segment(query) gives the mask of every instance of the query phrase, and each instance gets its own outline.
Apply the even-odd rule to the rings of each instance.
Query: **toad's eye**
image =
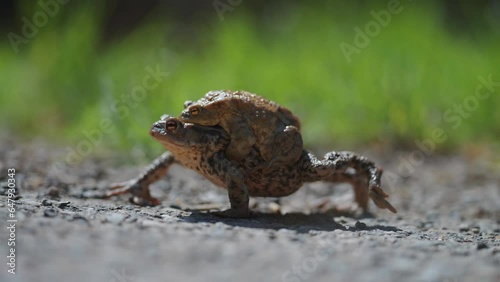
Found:
[[[190,110],[190,114],[194,116],[198,115],[199,113],[199,108],[197,107],[192,107]]]
[[[176,129],[177,125],[178,124],[174,121],[170,120],[171,121],[167,121],[166,124],[166,129],[168,130],[172,130]]]

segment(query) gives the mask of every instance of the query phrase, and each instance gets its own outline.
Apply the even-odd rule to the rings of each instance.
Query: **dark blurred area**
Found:
[[[215,1],[193,0],[189,1],[157,0],[148,0],[139,2],[130,0],[104,0],[95,4],[103,6],[104,14],[102,28],[103,42],[116,38],[140,26],[149,16],[154,15],[161,19],[178,22],[193,28],[204,23],[207,19],[213,16]],[[479,0],[475,1],[459,0],[435,0],[441,8],[442,17],[447,26],[454,32],[473,35],[479,29],[491,29],[491,21],[500,21],[500,0]],[[244,3],[246,10],[259,18],[268,14],[270,9],[280,10],[288,6],[303,6],[305,1],[293,0],[286,1],[280,0],[270,2],[265,0],[245,1],[234,1],[221,1],[219,2],[231,6],[230,2],[239,3]],[[5,0],[0,5],[0,25],[7,30],[19,28],[21,25],[19,17],[21,13],[20,8],[24,6],[32,6],[32,1],[25,1]],[[375,2],[386,3],[391,1],[380,1],[358,0],[349,2],[354,6],[361,7]],[[305,5],[313,6],[323,6],[327,1],[316,1]],[[70,2],[67,8],[78,9],[78,5]]]
[[[457,107],[467,106],[467,97],[473,95],[481,77],[500,81],[500,0],[458,1],[245,1],[241,0],[189,1],[80,1],[46,0],[41,2],[25,1],[2,1],[0,12],[0,31],[9,39],[0,45],[1,73],[5,92],[0,110],[9,117],[9,122],[0,123],[4,132],[14,132],[26,137],[55,135],[64,142],[82,139],[81,129],[97,127],[101,119],[110,118],[118,130],[108,136],[108,143],[128,148],[129,136],[136,136],[138,144],[146,144],[151,141],[142,132],[161,113],[177,114],[184,100],[198,98],[211,89],[245,89],[270,98],[290,108],[303,120],[305,141],[311,145],[387,143],[396,146],[414,146],[416,140],[428,139],[435,128],[444,128],[449,138],[438,146],[454,148],[470,144],[495,144],[500,135],[499,95],[493,95],[485,102],[478,100],[478,107],[463,115]],[[145,68],[157,65],[169,73],[169,77],[147,95],[127,118],[121,118],[109,107],[140,83]],[[42,26],[37,26],[33,39],[23,36],[26,20],[33,24],[37,15],[43,14],[48,4],[53,13]],[[32,123],[33,119],[45,121],[43,131]],[[27,99],[36,107],[26,106]]]

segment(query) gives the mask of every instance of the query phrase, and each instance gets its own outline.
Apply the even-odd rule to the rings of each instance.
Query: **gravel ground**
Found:
[[[0,152],[0,216],[3,222],[0,234],[0,252],[3,259],[0,281],[93,281],[116,282],[165,281],[438,281],[447,282],[470,281],[500,281],[500,157],[491,152],[446,156],[433,155],[418,161],[412,152],[378,152],[367,150],[362,152],[386,169],[385,190],[391,195],[390,201],[399,210],[397,215],[372,207],[373,216],[360,216],[352,211],[352,193],[349,186],[315,183],[307,185],[294,195],[281,199],[253,199],[251,204],[256,216],[248,219],[220,219],[204,211],[209,209],[226,208],[228,204],[226,193],[195,173],[178,166],[173,167],[164,178],[152,187],[152,193],[163,202],[159,207],[139,207],[129,204],[126,197],[103,200],[87,198],[101,191],[111,182],[126,180],[141,172],[143,165],[125,165],[123,156],[107,154],[87,158],[77,165],[56,168],[53,164],[65,159],[65,151],[36,140],[28,143],[2,139]],[[15,275],[8,273],[9,237],[7,195],[7,168],[15,168],[19,196],[16,207],[15,240]]]

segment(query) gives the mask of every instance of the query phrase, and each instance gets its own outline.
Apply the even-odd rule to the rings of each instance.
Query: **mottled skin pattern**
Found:
[[[380,182],[382,171],[366,158],[358,156],[350,152],[331,152],[326,154],[322,160],[317,159],[314,155],[304,150],[296,162],[285,165],[270,165],[263,160],[259,151],[254,146],[247,157],[235,167],[225,156],[225,150],[231,139],[221,127],[209,127],[185,123],[176,118],[165,116],[151,127],[150,134],[170,151],[163,154],[138,177],[130,181],[113,186],[108,196],[130,193],[142,200],[147,204],[158,204],[158,200],[151,197],[149,193],[149,185],[165,174],[171,164],[177,163],[194,170],[205,176],[213,183],[228,190],[231,208],[216,214],[227,217],[245,217],[249,215],[248,201],[250,196],[261,197],[280,197],[290,195],[296,191],[306,182],[322,181],[337,182],[347,182],[353,185],[356,200],[360,207],[366,211],[369,196],[378,207],[387,209],[396,212],[393,206],[385,200],[387,196],[380,187]],[[350,167],[355,172],[347,172]]]
[[[271,164],[276,163],[293,163],[299,159],[302,152],[303,145],[300,130],[300,121],[290,111],[267,99],[245,91],[233,91],[222,90],[209,92],[202,98],[195,102],[185,102],[185,108],[181,114],[182,121],[207,126],[219,125],[227,131],[232,138],[226,150],[227,157],[236,163],[248,156],[254,145],[258,148],[263,159]]]

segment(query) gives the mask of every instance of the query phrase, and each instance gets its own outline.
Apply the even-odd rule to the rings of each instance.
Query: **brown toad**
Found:
[[[275,103],[257,95],[244,91],[210,91],[202,98],[195,102],[186,102],[180,117],[182,121],[207,126],[220,126],[229,133],[231,140],[226,150],[227,157],[233,161],[238,162],[248,156],[254,145],[258,148],[263,159],[270,164],[276,163],[288,163],[297,161],[300,157],[303,145],[301,136],[299,119],[287,109]]]
[[[384,198],[388,197],[380,187],[380,182],[382,171],[367,159],[349,152],[331,152],[326,154],[323,160],[319,160],[312,154],[304,150],[296,162],[285,165],[262,165],[267,163],[261,156],[260,152],[254,147],[250,150],[249,155],[236,166],[227,159],[224,152],[230,142],[230,137],[222,128],[202,126],[183,122],[176,118],[165,116],[151,127],[150,134],[165,147],[170,151],[165,153],[157,159],[139,177],[113,187],[108,196],[130,193],[152,204],[157,204],[158,200],[152,198],[149,192],[149,185],[157,180],[166,173],[171,164],[177,163],[194,170],[205,176],[213,183],[228,190],[231,208],[216,214],[227,217],[245,217],[249,215],[249,196],[260,197],[280,197],[290,195],[299,189],[303,183],[317,181],[346,182],[352,184],[357,202],[362,209],[366,211],[369,196],[379,208],[386,208],[393,212],[397,210]]]

